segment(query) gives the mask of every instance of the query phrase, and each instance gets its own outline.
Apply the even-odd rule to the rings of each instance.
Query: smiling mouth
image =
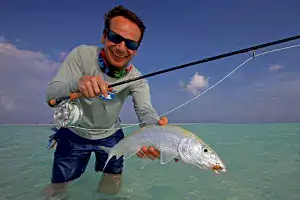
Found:
[[[121,59],[125,58],[125,56],[121,56],[116,54],[112,51],[112,54],[116,57]]]

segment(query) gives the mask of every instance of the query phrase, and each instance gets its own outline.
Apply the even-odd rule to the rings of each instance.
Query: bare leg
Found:
[[[99,192],[106,195],[112,195],[116,194],[120,191],[121,187],[122,179],[122,175],[120,174],[113,174],[103,173],[102,177],[99,183],[98,192]]]
[[[66,190],[67,190],[68,182],[64,183],[52,183],[47,186],[43,191],[43,192],[47,199],[48,198],[49,198],[61,195],[62,193],[63,195]]]

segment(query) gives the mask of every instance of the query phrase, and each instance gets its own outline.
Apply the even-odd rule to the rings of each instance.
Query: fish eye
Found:
[[[208,152],[208,149],[206,148],[203,149],[204,152]]]

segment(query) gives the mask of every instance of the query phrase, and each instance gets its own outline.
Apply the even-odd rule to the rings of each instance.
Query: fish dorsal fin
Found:
[[[166,164],[171,161],[173,160],[178,156],[178,152],[170,148],[162,147],[164,148],[161,148],[160,160],[161,164]]]

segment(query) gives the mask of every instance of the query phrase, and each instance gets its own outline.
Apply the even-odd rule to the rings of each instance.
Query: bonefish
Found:
[[[219,175],[219,171],[226,172],[227,170],[225,165],[221,159],[215,151],[201,139],[191,132],[178,126],[172,125],[166,125],[162,126],[156,125],[150,125],[145,127],[144,127],[127,136],[118,143],[112,148],[101,146],[98,147],[108,153],[108,158],[104,167],[105,168],[111,158],[115,156],[118,160],[122,155],[124,159],[127,159],[134,155],[144,146],[152,146],[160,151],[160,163],[165,164],[175,159],[183,161],[183,162],[197,167],[203,170],[212,170]],[[151,159],[143,159],[148,161]],[[142,168],[146,166],[143,164]]]

